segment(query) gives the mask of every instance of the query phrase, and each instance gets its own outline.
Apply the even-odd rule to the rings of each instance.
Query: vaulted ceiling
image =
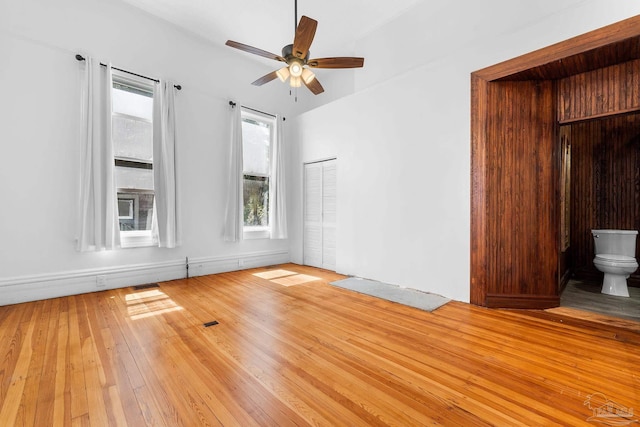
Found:
[[[201,37],[217,45],[223,46],[225,41],[229,39],[251,45],[279,55],[283,46],[292,42],[295,25],[294,0],[228,0],[216,1],[194,0],[121,0]],[[298,0],[298,19],[304,14],[319,22],[312,50],[312,57],[337,56],[349,56],[354,54],[353,47],[356,40],[396,17],[421,0],[401,0],[372,2],[365,0],[326,0],[320,1]]]

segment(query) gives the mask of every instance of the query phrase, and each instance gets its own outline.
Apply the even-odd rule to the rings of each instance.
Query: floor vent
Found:
[[[131,288],[134,290],[142,290],[152,288],[157,288],[160,286],[156,283],[149,283],[151,284],[146,284],[134,286]]]
[[[213,326],[219,324],[219,322],[214,320],[215,321],[209,321],[211,322],[204,323],[204,327],[208,327]]]

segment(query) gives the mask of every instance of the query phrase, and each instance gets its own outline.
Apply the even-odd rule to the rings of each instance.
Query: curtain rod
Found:
[[[135,73],[127,70],[121,69],[116,67],[112,67],[112,69],[119,71],[139,77],[150,80],[155,82],[159,82],[159,80],[154,78]],[[78,61],[84,61],[85,59],[84,57],[79,54],[76,54],[75,57]],[[181,90],[182,89],[181,85],[174,85],[174,86],[177,90]],[[105,66],[108,64],[100,63],[101,66]]]
[[[276,118],[277,116],[273,114],[269,113],[259,110],[249,107],[242,105],[241,104],[241,108],[242,108],[256,112],[262,114],[272,117]],[[229,105],[233,108],[237,105],[235,102],[231,101],[229,101]],[[284,121],[287,119],[284,117],[282,117],[282,120]]]

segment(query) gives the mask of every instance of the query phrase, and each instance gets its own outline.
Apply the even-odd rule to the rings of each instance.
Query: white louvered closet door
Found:
[[[337,190],[336,159],[321,162],[305,164],[304,177],[304,264],[335,271],[336,265],[336,198]]]

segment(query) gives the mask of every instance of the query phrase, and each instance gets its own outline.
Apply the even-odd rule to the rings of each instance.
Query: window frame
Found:
[[[112,117],[120,117],[133,119],[151,124],[153,130],[153,102],[155,102],[155,94],[153,82],[145,79],[115,70],[113,69],[112,90],[117,89],[116,85],[122,85],[149,94],[152,100],[151,112],[152,120],[147,118],[114,111],[112,107]],[[148,230],[120,230],[120,217],[118,212],[118,228],[120,235],[120,244],[121,248],[132,248],[157,246],[158,242],[156,237],[153,232],[153,228]],[[117,167],[149,169],[153,172],[153,159],[149,161],[145,159],[133,158],[121,156],[117,156],[115,152],[115,142],[112,138],[113,150],[114,148],[113,160],[114,174]],[[154,198],[154,203],[152,211],[152,223],[157,220],[155,218],[156,213],[155,206],[155,183],[153,190],[122,188],[116,186],[116,194],[117,202],[119,202],[118,194],[126,193],[125,199],[131,198],[135,199],[134,204],[134,210],[139,211],[138,206],[135,206],[136,202],[140,199],[139,195],[148,194],[153,194]],[[153,148],[153,131],[152,133],[152,150]],[[133,197],[129,196],[133,193]]]
[[[275,116],[258,112],[257,111],[241,107],[241,121],[244,122],[245,118],[251,120],[268,124],[270,130],[269,134],[268,167],[268,174],[253,173],[246,173],[244,167],[243,161],[242,181],[243,191],[244,193],[244,186],[245,176],[249,176],[263,178],[267,178],[269,183],[269,199],[267,205],[267,226],[258,226],[244,225],[244,212],[243,215],[243,238],[247,240],[258,239],[270,239],[271,235],[271,203],[270,199],[271,195],[271,185],[273,185],[273,172],[272,168],[273,152],[277,130],[277,121]],[[243,157],[245,148],[244,134],[243,136]],[[243,200],[243,213],[244,211],[244,198]]]

